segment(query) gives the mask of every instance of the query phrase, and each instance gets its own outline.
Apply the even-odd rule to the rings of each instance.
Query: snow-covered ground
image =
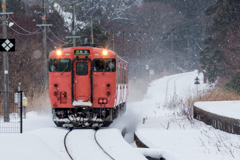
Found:
[[[196,95],[197,93],[196,87],[194,84],[194,79],[199,75],[201,85],[204,78],[195,71],[193,72],[164,77],[151,83],[149,87],[146,95],[143,101],[129,104],[127,105],[128,109],[127,113],[120,119],[115,122],[113,126],[121,128],[124,124],[128,124],[126,129],[130,132],[124,137],[129,143],[133,142],[133,131],[138,136],[143,143],[151,148],[157,148],[165,151],[180,160],[197,160],[203,159],[208,160],[217,159],[219,160],[240,159],[240,136],[223,132],[196,120],[192,119],[184,113],[188,113],[187,108],[183,103],[188,95]],[[198,89],[202,91],[209,86],[199,85]],[[147,119],[143,125],[143,118]]]
[[[240,101],[213,101],[209,102],[196,102],[194,105],[199,108],[209,112],[212,113],[227,117],[233,118],[235,119],[239,119],[240,121]]]
[[[23,134],[9,133],[4,133],[0,134],[0,149],[1,159],[8,160],[28,160],[32,159],[37,160],[70,160],[70,159],[64,147],[64,138],[66,134],[69,130],[64,128],[57,128],[52,121],[51,116],[41,116],[36,113],[32,112],[27,114],[27,119],[24,120],[23,125]],[[100,148],[97,144],[94,139],[94,135],[95,131],[91,129],[83,129],[81,130],[74,130],[70,132],[67,138],[67,145],[68,149],[74,160],[78,160],[82,159],[86,160],[97,159],[106,160],[110,159]],[[116,160],[130,160],[135,159],[142,160],[146,160],[145,156],[138,149],[134,148],[125,141],[122,136],[120,131],[118,129],[110,128],[103,128],[97,132],[96,137],[101,146]]]
[[[189,94],[196,95],[196,87],[193,80],[198,76],[202,80],[202,75],[198,75],[197,71],[186,73],[165,77],[151,83],[146,94],[144,99],[140,102],[131,103],[127,104],[127,111],[122,117],[118,119],[108,128],[102,129],[97,132],[97,139],[104,149],[108,151],[111,156],[118,160],[135,159],[147,159],[142,155],[158,158],[162,155],[168,160],[197,160],[203,159],[207,160],[218,159],[235,159],[240,159],[240,136],[227,133],[217,130],[198,121],[189,119],[184,114],[186,109],[182,102],[186,99]],[[68,130],[63,128],[57,128],[52,121],[51,115],[43,116],[32,112],[27,114],[27,119],[24,120],[24,134],[0,134],[0,149],[1,159],[7,160],[24,159],[48,160],[61,159],[66,160],[70,159],[65,150],[63,143],[64,137]],[[75,130],[70,133],[67,139],[67,146],[74,159],[109,159],[96,144],[94,140],[94,130]],[[134,131],[141,140],[144,143],[152,149],[138,149],[134,143],[133,136]],[[122,138],[120,131],[115,128],[121,129],[125,127],[128,132],[124,137],[126,141]],[[200,85],[198,90],[204,90],[208,86]],[[146,119],[144,124],[142,124],[143,118]]]

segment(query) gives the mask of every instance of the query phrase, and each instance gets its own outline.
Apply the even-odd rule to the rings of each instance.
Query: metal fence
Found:
[[[4,92],[0,91],[0,133],[22,133],[22,109],[21,105],[22,105],[22,101],[20,101],[21,103],[19,104],[14,103],[14,92]],[[22,92],[20,90],[19,95],[22,96]]]

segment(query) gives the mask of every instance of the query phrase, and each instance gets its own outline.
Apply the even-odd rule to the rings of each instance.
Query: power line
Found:
[[[63,46],[69,44],[73,44],[68,42],[66,43],[59,44],[55,42],[53,41],[55,40],[53,40],[47,36],[46,36],[48,40],[49,40],[56,45],[62,45]],[[78,42],[80,41],[80,39],[77,41],[75,42]],[[60,40],[63,42],[65,41]],[[42,28],[41,29],[42,31]],[[56,36],[56,38],[57,38],[57,37]]]
[[[46,36],[48,40],[49,40],[56,45],[60,45],[57,43],[53,41],[55,40],[53,40],[47,36]]]
[[[24,31],[30,34],[38,32],[39,30],[32,32],[26,30],[19,25],[9,16],[7,17],[10,18],[14,23],[15,24]],[[11,28],[11,27],[10,26],[10,28]]]
[[[53,40],[46,35],[47,39],[49,40],[56,45],[60,45],[57,43],[53,41],[55,40]],[[44,30],[40,27],[40,28],[42,31]],[[50,30],[50,29],[49,28],[49,30]]]
[[[49,32],[50,30],[50,34],[51,32],[53,36],[59,40],[59,41],[64,42],[64,41],[59,38],[53,33],[49,27],[48,28]]]
[[[10,29],[17,33],[21,35],[26,35],[24,36],[36,34],[41,33],[37,31],[40,31],[38,30],[32,33],[27,34],[21,33],[15,30],[11,27],[9,27]]]

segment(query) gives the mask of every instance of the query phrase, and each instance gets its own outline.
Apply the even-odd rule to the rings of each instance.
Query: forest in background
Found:
[[[174,73],[188,71],[198,69],[205,72],[211,83],[219,76],[224,78],[228,86],[232,88],[237,84],[240,86],[239,77],[238,49],[239,33],[239,2],[236,0],[187,0],[183,1],[175,0],[127,0],[123,1],[117,0],[79,0],[79,4],[76,7],[76,14],[77,28],[75,28],[76,34],[82,37],[81,41],[90,37],[90,29],[88,25],[91,16],[93,17],[95,36],[95,41],[99,43],[102,42],[110,49],[112,49],[112,38],[114,34],[114,51],[129,61],[129,78],[147,78],[150,70],[146,70],[146,65],[157,74],[164,72]],[[7,10],[15,12],[8,20],[17,24],[8,29],[8,38],[16,38],[16,52],[9,53],[10,79],[10,88],[14,90],[20,81],[23,87],[27,89],[42,84],[42,38],[41,29],[36,27],[36,24],[41,24],[42,6],[41,2],[30,0],[8,0]],[[72,28],[71,23],[71,16],[67,17],[61,13],[72,13],[71,4],[75,1],[71,0],[66,1],[60,0],[49,1],[47,3],[47,22],[54,25],[47,30],[48,42],[48,52],[60,46],[66,47],[71,45],[71,40],[64,38],[68,35],[71,35]],[[55,3],[60,5],[62,11],[56,9]],[[0,55],[0,64],[2,64],[2,55]],[[0,82],[2,85],[2,78]]]

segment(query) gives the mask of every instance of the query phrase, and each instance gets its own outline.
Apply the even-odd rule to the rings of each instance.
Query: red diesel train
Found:
[[[126,111],[126,103],[128,92],[128,63],[112,51],[101,48],[93,47],[83,46],[81,47],[76,47],[66,48],[59,50],[52,51],[49,56],[49,96],[52,108],[53,120],[58,127],[94,127],[109,126],[113,120]]]

